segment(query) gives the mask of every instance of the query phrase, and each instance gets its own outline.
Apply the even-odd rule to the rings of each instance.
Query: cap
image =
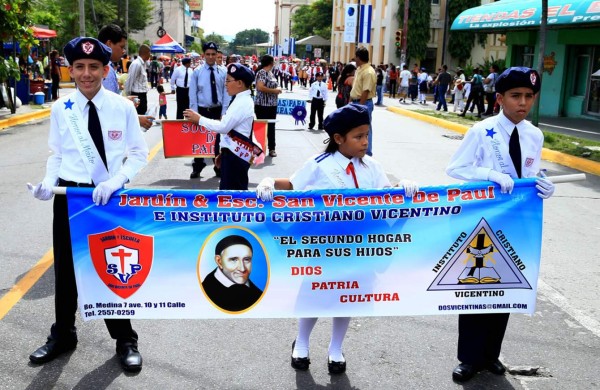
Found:
[[[228,65],[227,69],[227,73],[236,80],[241,80],[247,85],[251,84],[254,80],[254,75],[252,71],[247,67],[241,64],[237,63],[233,63]]]
[[[511,89],[524,87],[532,89],[534,94],[540,91],[541,85],[539,74],[536,70],[525,67],[511,67],[503,72],[497,79],[495,85],[496,92],[503,93]]]
[[[241,236],[237,235],[232,235],[224,238],[220,240],[217,244],[215,248],[215,255],[219,255],[226,249],[231,246],[236,245],[244,245],[252,248],[250,242],[245,238]]]
[[[112,51],[110,48],[96,39],[91,37],[80,37],[70,40],[64,48],[65,57],[71,66],[76,60],[83,59],[94,59],[99,61],[106,65],[109,63],[111,57]]]
[[[203,47],[203,52],[205,52],[210,49],[212,49],[216,51],[218,51],[218,45],[214,42],[210,41],[203,44],[202,49]]]
[[[330,137],[337,133],[341,135],[344,135],[354,128],[363,125],[370,123],[368,110],[366,106],[354,103],[352,103],[335,110],[327,116],[324,121],[324,128]]]
[[[185,65],[186,64],[190,64],[191,62],[191,58],[187,57],[184,57],[181,61],[181,63]]]
[[[455,84],[458,85],[462,84],[463,80],[461,78],[457,78],[455,81]]]

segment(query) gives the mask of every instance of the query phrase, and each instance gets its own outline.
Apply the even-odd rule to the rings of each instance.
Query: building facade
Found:
[[[130,33],[130,38],[140,43],[148,40],[152,43],[156,42],[159,38],[157,34],[160,26],[176,41],[185,48],[185,35],[191,36],[192,28],[192,15],[190,12],[188,4],[185,0],[151,0],[154,9],[151,20],[148,24],[145,29],[134,33]]]
[[[296,12],[299,7],[309,5],[316,0],[275,0],[275,5],[276,9],[275,16],[275,25],[273,33],[273,44],[283,48],[283,51],[287,56],[289,47],[288,42],[289,38],[293,38],[300,39],[305,37],[299,37],[294,34],[292,27],[292,15]]]

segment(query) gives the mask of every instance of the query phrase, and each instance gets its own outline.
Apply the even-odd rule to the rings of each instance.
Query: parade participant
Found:
[[[429,85],[433,80],[432,79],[427,72],[425,67],[421,68],[421,72],[418,77],[419,85],[419,103],[426,105],[426,94],[428,93]]]
[[[277,79],[271,71],[274,66],[274,60],[272,56],[268,55],[264,55],[261,59],[261,64],[256,76],[256,95],[254,109],[257,119],[263,119],[272,120],[276,119],[277,114],[278,96],[282,91],[277,82]],[[268,123],[267,130],[267,141],[270,157],[276,157],[276,142],[275,123]]]
[[[148,80],[146,68],[146,62],[150,57],[150,48],[148,45],[142,44],[138,51],[138,57],[131,64],[128,71],[129,75],[125,84],[126,96],[136,96],[139,100],[139,104],[136,108],[139,115],[145,115],[148,109],[147,99],[148,85]]]
[[[75,93],[60,99],[52,106],[49,143],[52,154],[48,159],[45,178],[35,187],[28,185],[36,198],[49,201],[53,196],[52,187],[94,187],[91,200],[97,205],[106,205],[114,191],[119,190],[137,174],[147,163],[148,149],[140,130],[138,119],[132,102],[126,98],[105,90],[102,86],[102,79],[109,73],[110,48],[93,38],[82,37],[71,40],[65,47],[64,52],[70,64],[69,71],[78,88]],[[77,293],[66,196],[57,196],[54,201],[53,241],[55,284],[55,307],[56,321],[52,326],[47,342],[28,357],[32,363],[41,364],[51,361],[61,354],[76,349],[77,337],[75,325],[75,315],[77,308]],[[142,369],[142,358],[138,350],[138,336],[128,319],[104,319],[112,339],[116,339],[116,351],[124,370],[136,372]],[[89,132],[80,132],[78,137],[74,137],[78,130],[87,128]],[[87,151],[92,153],[93,159],[88,158]],[[109,132],[119,136],[109,136]]]
[[[373,99],[376,94],[376,74],[369,62],[369,53],[367,48],[363,47],[356,48],[355,58],[357,69],[355,73],[355,77],[350,95],[351,100],[362,105],[366,105],[369,111],[370,120],[372,120],[372,115],[374,108]],[[373,132],[371,123],[370,121],[369,135],[369,141],[367,154],[372,157],[372,140]]]
[[[323,131],[323,113],[326,101],[328,97],[328,93],[327,84],[323,82],[323,73],[316,73],[316,81],[311,86],[309,92],[309,98],[311,102],[311,110],[309,123],[308,127],[310,130],[314,130],[315,120],[315,114],[319,115],[318,116],[318,129]]]
[[[381,165],[375,160],[367,155],[368,137],[370,118],[367,107],[356,104],[349,104],[328,115],[323,125],[329,137],[325,152],[311,158],[290,178],[279,178],[275,179],[268,177],[262,180],[256,190],[258,197],[264,201],[273,200],[273,190],[300,190],[354,188],[385,188],[391,185]],[[333,322],[333,329],[328,351],[328,371],[332,374],[340,374],[346,371],[346,362],[342,350],[342,344],[350,321],[350,317],[334,317]],[[298,370],[307,370],[310,364],[309,351],[309,338],[318,318],[300,318],[297,337],[292,345],[291,366]],[[415,182],[404,180],[398,184],[404,187],[406,195],[410,197],[419,189]]]
[[[182,66],[180,66],[175,69],[172,75],[170,83],[171,87],[171,93],[176,95],[176,102],[177,106],[176,113],[176,119],[183,119],[183,111],[190,107],[190,99],[189,88],[192,77],[193,70],[190,68],[191,64],[191,58],[186,57],[181,60]]]
[[[219,66],[224,66],[223,60],[223,56],[224,56],[222,51],[221,50],[217,50],[216,63]]]
[[[248,190],[248,171],[256,152],[256,147],[252,141],[252,129],[254,118],[254,103],[250,94],[250,89],[254,79],[254,73],[243,64],[235,63],[227,66],[227,76],[225,83],[228,95],[236,97],[231,102],[230,107],[220,121],[206,117],[190,109],[184,110],[184,116],[187,120],[205,127],[206,129],[223,135],[221,141],[221,151],[217,163],[220,163],[221,177],[219,190]]]
[[[489,180],[499,184],[503,193],[511,193],[514,185],[514,179],[534,177],[538,174],[544,137],[542,132],[525,119],[531,109],[541,85],[539,74],[533,69],[522,67],[513,67],[502,73],[496,80],[497,99],[502,108],[501,113],[474,125],[467,133],[461,145],[452,158],[446,171],[449,176],[462,180],[475,181]],[[468,380],[480,370],[487,370],[498,375],[503,375],[506,367],[498,360],[509,317],[509,313],[490,313],[488,314],[469,314],[459,315],[458,359],[461,363],[454,369],[452,376],[457,381],[463,382]],[[538,196],[544,199],[550,198],[554,191],[554,184],[542,175],[537,181]],[[500,142],[500,146],[493,146],[492,140]]]
[[[228,311],[237,312],[247,309],[258,301],[263,292],[249,279],[252,269],[253,247],[247,239],[238,235],[231,235],[220,240],[215,247],[215,262],[218,266],[202,280],[202,288],[210,300],[220,308]]]
[[[438,74],[438,75],[434,83],[437,85],[437,102],[438,102],[437,106],[436,111],[440,111],[442,107],[444,111],[448,112],[447,106],[446,95],[449,87],[452,81],[452,77],[447,71],[447,65],[444,64],[442,67],[442,72]]]
[[[230,97],[227,92],[225,83],[227,70],[225,67],[216,65],[216,60],[218,48],[217,44],[213,42],[208,42],[203,45],[205,63],[197,67],[192,74],[192,78],[189,91],[190,103],[189,108],[198,112],[203,117],[218,120],[225,114],[230,101]],[[203,158],[193,158],[192,171],[190,175],[190,179],[199,178],[201,171],[205,168],[206,164]],[[215,156],[219,154],[220,137],[218,135],[215,141]],[[217,176],[220,176],[220,171],[215,165],[214,169]]]
[[[123,29],[117,25],[113,24],[110,24],[102,27],[98,34],[98,40],[108,46],[112,50],[111,59],[109,63],[109,74],[104,78],[103,83],[104,88],[117,94],[120,94],[124,84],[119,82],[113,63],[120,62],[127,42],[127,35]],[[152,119],[154,118],[144,115],[139,115],[138,118],[140,125],[146,129],[149,129],[152,125]]]

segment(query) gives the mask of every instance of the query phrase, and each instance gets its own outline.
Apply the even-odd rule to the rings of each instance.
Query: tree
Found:
[[[215,42],[220,48],[228,44],[224,37],[221,35],[213,32],[213,33],[203,36],[205,37],[201,40],[203,44],[207,42]]]
[[[483,47],[487,38],[487,34],[478,33],[467,31],[453,31],[449,32],[448,49],[448,53],[454,58],[458,59],[460,65],[465,65],[466,61],[471,57],[471,52],[475,44],[476,37],[478,37],[478,41]],[[451,24],[458,15],[465,10],[471,8],[481,5],[481,0],[453,0],[447,3],[448,9],[449,23]]]
[[[406,58],[406,64],[409,58],[413,58],[420,61],[426,57],[427,45],[430,39],[431,0],[410,0],[408,20],[407,49]],[[405,0],[398,0],[399,8],[397,16],[401,28],[404,24],[404,8]],[[397,53],[399,57],[401,48],[397,48]]]
[[[290,34],[295,37],[302,38],[314,35],[318,35],[322,37],[329,38],[331,35],[331,31],[333,12],[333,0],[317,0],[311,4],[311,5],[300,6],[292,16],[292,22],[293,22]]]
[[[230,44],[230,48],[235,52],[240,54],[247,55],[251,54],[255,52],[255,44],[261,43],[268,42],[269,38],[269,34],[265,31],[260,29],[252,29],[248,30],[245,30],[237,33],[234,39]]]

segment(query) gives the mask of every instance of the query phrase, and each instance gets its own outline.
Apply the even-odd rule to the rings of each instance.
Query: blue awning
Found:
[[[503,0],[464,10],[455,20],[450,28],[454,31],[475,30],[507,30],[535,28],[540,25],[542,9],[540,0]],[[570,1],[558,0],[548,0],[548,26],[588,25],[593,24],[600,26],[600,0],[574,0]]]

